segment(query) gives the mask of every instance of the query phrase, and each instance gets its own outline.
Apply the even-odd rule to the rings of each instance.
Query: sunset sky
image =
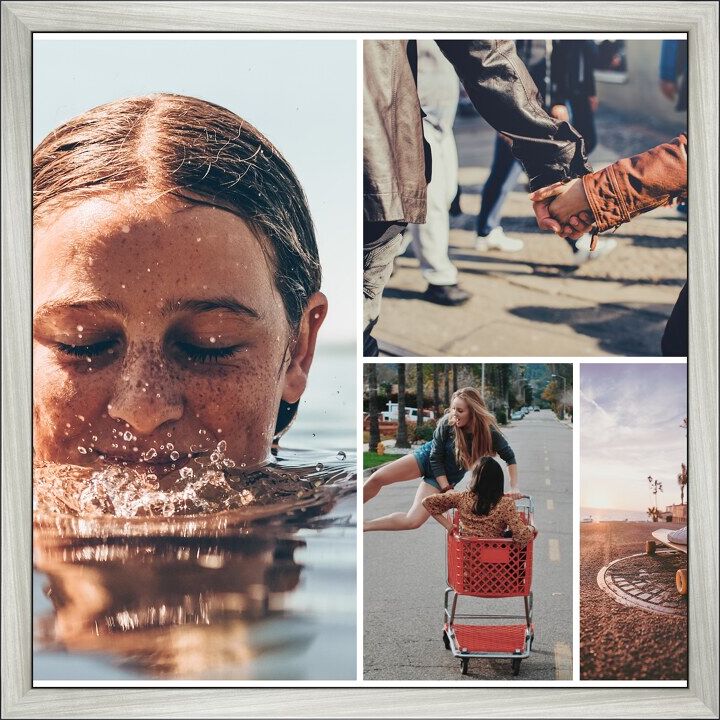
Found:
[[[658,508],[680,502],[680,490],[677,479],[681,463],[687,461],[686,432],[680,425],[687,412],[686,364],[583,364],[580,371],[580,456],[581,506],[586,507],[631,510],[645,510],[653,504],[647,481],[648,474],[663,482],[663,492],[658,494]]]

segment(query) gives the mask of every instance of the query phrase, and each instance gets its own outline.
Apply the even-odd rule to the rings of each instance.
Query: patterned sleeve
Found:
[[[493,447],[494,450],[507,465],[517,464],[513,450],[501,432],[495,428],[491,428],[491,432]]]
[[[458,508],[459,502],[462,493],[450,491],[443,494],[434,494],[424,498],[423,503],[424,508],[432,515],[442,514],[451,508]]]
[[[508,497],[503,497],[503,503],[504,519],[512,533],[513,539],[524,548],[533,536],[533,529],[524,523],[518,512],[513,499]]]

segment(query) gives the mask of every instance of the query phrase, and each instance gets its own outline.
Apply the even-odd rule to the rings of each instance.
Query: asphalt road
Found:
[[[431,519],[418,530],[403,532],[373,532],[364,534],[364,679],[369,680],[513,680],[509,660],[471,660],[467,677],[460,674],[460,662],[445,649],[442,641],[443,593],[446,586],[445,551],[445,530]],[[518,460],[520,489],[533,497],[536,506],[535,523],[539,531],[535,546],[533,579],[535,640],[531,656],[523,661],[518,680],[572,679],[572,431],[569,426],[558,421],[550,410],[531,413],[503,430]],[[419,483],[412,481],[389,486],[363,508],[369,518],[409,508]],[[496,600],[460,599],[459,612],[470,612],[523,614],[522,598]],[[464,490],[468,480],[466,476],[459,487]]]

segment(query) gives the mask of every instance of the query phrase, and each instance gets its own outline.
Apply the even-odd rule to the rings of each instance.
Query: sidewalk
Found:
[[[464,306],[452,308],[433,304],[421,299],[426,286],[414,258],[402,257],[397,260],[395,272],[385,290],[380,321],[374,333],[379,341],[421,356],[596,356],[600,355],[659,356],[660,340],[668,316],[687,276],[687,223],[672,207],[658,208],[621,227],[613,236],[619,245],[611,254],[578,267],[571,264],[572,254],[565,240],[538,230],[527,195],[524,174],[505,204],[503,226],[508,235],[524,240],[526,246],[518,253],[475,251],[475,233],[468,230],[451,230],[451,256],[460,271],[459,283],[474,295]],[[489,173],[495,133],[480,117],[459,117],[455,128],[459,154],[463,212],[475,214],[479,211],[482,187]],[[595,169],[669,139],[666,135],[601,109],[597,119],[598,136],[613,146],[599,145],[590,158]],[[627,136],[617,129],[628,128]]]

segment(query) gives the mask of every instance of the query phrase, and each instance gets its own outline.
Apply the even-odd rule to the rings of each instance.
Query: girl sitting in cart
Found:
[[[436,492],[448,492],[461,481],[468,469],[475,467],[481,459],[498,454],[507,463],[510,479],[511,492],[517,494],[517,466],[513,450],[498,429],[495,417],[486,406],[480,392],[471,386],[455,391],[452,398],[450,411],[438,421],[432,441],[426,443],[412,453],[379,468],[363,485],[364,503],[375,497],[383,486],[405,481],[422,478],[413,503],[408,512],[399,512],[364,522],[364,531],[385,530],[407,530],[419,528],[431,516],[422,504],[425,499]],[[499,489],[502,496],[502,481]]]
[[[486,457],[479,462],[473,473],[473,480],[469,490],[462,492],[449,492],[431,495],[425,498],[422,503],[426,511],[450,532],[453,530],[453,523],[445,514],[450,508],[457,508],[459,512],[459,529],[461,534],[489,538],[502,537],[508,528],[513,538],[523,548],[533,536],[535,528],[523,522],[516,508],[513,497],[503,494],[504,478],[501,466],[492,457]]]

